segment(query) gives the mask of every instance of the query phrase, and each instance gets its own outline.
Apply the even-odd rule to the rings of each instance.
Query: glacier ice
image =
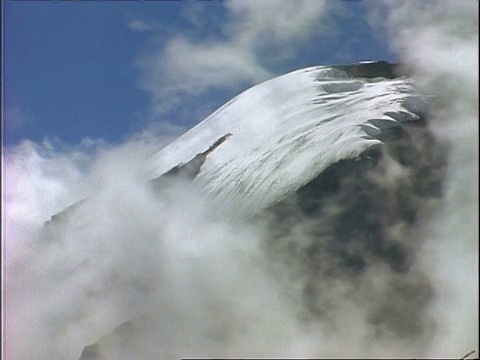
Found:
[[[193,182],[220,202],[228,202],[235,198],[237,212],[254,212],[269,206],[295,191],[313,179],[330,165],[344,159],[355,158],[370,147],[380,143],[379,136],[387,129],[400,123],[418,121],[426,108],[425,100],[415,91],[410,79],[403,77],[393,79],[378,77],[373,81],[368,77],[352,78],[347,72],[352,68],[359,74],[358,65],[367,69],[386,64],[381,62],[374,62],[345,67],[317,66],[291,72],[255,86],[235,97],[203,121],[157,153],[149,161],[147,172],[151,178],[157,178],[172,168],[186,163],[210,147],[215,141],[228,133],[229,138],[208,155]]]

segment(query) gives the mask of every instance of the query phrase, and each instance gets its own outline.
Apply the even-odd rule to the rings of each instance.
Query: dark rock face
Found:
[[[195,157],[186,163],[179,164],[160,176],[150,181],[154,189],[158,190],[165,186],[168,181],[172,179],[177,179],[181,178],[188,181],[193,181],[200,171],[202,166],[206,160],[208,155],[213,152],[216,148],[225,142],[232,134],[228,133],[217,140],[205,151],[196,155]]]
[[[427,127],[406,123],[398,124],[382,137],[383,144],[370,148],[357,158],[344,160],[330,166],[317,177],[290,196],[270,208],[264,215],[269,225],[269,233],[265,248],[272,262],[285,262],[291,264],[292,271],[303,275],[295,281],[303,282],[303,302],[306,309],[306,318],[320,318],[327,321],[336,301],[329,293],[339,279],[349,290],[352,297],[359,296],[358,303],[365,306],[369,321],[375,330],[376,336],[393,336],[412,341],[427,341],[433,325],[423,312],[434,295],[428,276],[415,266],[415,255],[421,244],[421,226],[431,214],[442,195],[445,175],[447,149],[445,145],[438,142]],[[376,276],[379,268],[383,274],[376,287],[371,285],[372,277]],[[425,124],[426,118],[419,122]]]
[[[47,227],[52,224],[56,224],[62,221],[65,221],[69,219],[73,214],[75,210],[76,209],[81,206],[81,204],[85,202],[88,198],[85,198],[69,206],[60,212],[52,216],[50,220],[45,223],[44,226]]]
[[[102,353],[101,345],[102,341],[108,343],[114,341],[114,339],[110,338],[109,335],[106,335],[96,343],[85,347],[82,352],[79,360],[95,360],[102,359],[106,358],[106,354]],[[116,327],[113,332],[121,339],[129,339],[133,338],[133,334],[135,330],[134,326],[129,321]],[[111,346],[118,346],[121,344],[108,344]],[[128,344],[132,347],[134,347],[134,344]]]
[[[345,65],[336,65],[332,67],[346,72],[350,77],[357,78],[368,78],[383,77],[388,79],[392,79],[398,77],[400,73],[399,65],[394,63],[390,63],[383,61],[379,61],[377,62],[370,62],[360,63]]]

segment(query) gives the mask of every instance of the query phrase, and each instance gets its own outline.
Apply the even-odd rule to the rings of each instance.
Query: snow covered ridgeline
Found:
[[[265,208],[295,191],[313,179],[330,165],[344,159],[356,158],[368,148],[381,143],[381,137],[389,133],[400,124],[410,122],[421,122],[427,107],[423,99],[417,94],[408,78],[404,77],[394,78],[394,66],[383,61],[342,66],[317,66],[292,72],[265,82],[247,90],[227,103],[202,122],[157,153],[149,162],[148,172],[153,179],[158,178],[173,168],[189,167],[190,178],[204,190],[221,202],[230,201],[235,196],[237,210],[251,212]],[[199,162],[197,157],[196,165],[189,162],[228,134],[228,137]]]

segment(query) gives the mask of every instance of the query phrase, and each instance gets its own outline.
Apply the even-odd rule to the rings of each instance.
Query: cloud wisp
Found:
[[[320,26],[327,7],[326,1],[299,0],[294,3],[287,0],[275,1],[263,0],[259,1],[226,2],[221,6],[225,6],[226,12],[225,18],[219,19],[223,24],[219,34],[205,39],[195,39],[187,33],[179,33],[169,39],[157,49],[139,59],[139,65],[143,72],[142,87],[152,95],[153,114],[164,114],[186,98],[198,96],[210,90],[237,89],[252,85],[275,75],[266,64],[264,53],[266,48],[274,47],[275,51],[270,49],[270,56],[292,56],[294,50],[298,49],[298,44],[304,44],[315,35]],[[196,16],[186,15],[195,25],[195,18],[202,17],[202,10],[195,10]],[[135,22],[137,30],[147,28],[142,24]]]
[[[159,30],[158,24],[146,22],[138,19],[131,19],[127,24],[127,25],[132,31],[139,32],[150,32],[154,31]]]
[[[388,34],[393,47],[399,53],[402,63],[412,71],[418,86],[425,94],[434,94],[436,109],[434,128],[438,136],[448,141],[451,148],[449,160],[447,196],[441,212],[431,226],[428,236],[430,240],[423,252],[422,260],[434,278],[439,295],[434,309],[440,328],[429,354],[433,357],[455,357],[474,348],[478,351],[479,322],[478,305],[478,238],[479,234],[478,209],[478,135],[479,131],[478,84],[478,46],[479,36],[478,1],[432,1],[385,2],[380,8],[376,2],[370,2],[373,23]],[[387,19],[386,23],[377,22],[382,17]]]

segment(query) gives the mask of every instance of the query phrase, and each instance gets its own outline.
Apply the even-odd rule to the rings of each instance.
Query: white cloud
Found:
[[[243,85],[251,85],[273,76],[272,71],[266,67],[263,52],[271,46],[275,47],[276,53],[270,55],[283,57],[295,48],[294,44],[299,44],[316,35],[315,29],[319,30],[326,7],[326,2],[321,0],[273,1],[231,1],[224,3],[228,12],[226,18],[218,20],[224,22],[221,32],[222,36],[209,38],[202,40],[194,39],[185,34],[172,37],[157,51],[143,57],[139,62],[144,71],[142,86],[152,94],[154,108],[156,113],[167,111],[180,102],[181,97],[200,95],[211,89],[233,89]],[[198,8],[195,8],[195,20],[199,17]]]
[[[228,24],[230,32],[237,41],[248,48],[253,49],[266,43],[275,42],[288,44],[293,41],[299,42],[308,39],[315,34],[311,32],[319,27],[328,4],[324,1],[307,0],[303,1],[275,0],[247,0],[245,1],[232,1],[225,3],[234,20],[232,23]]]
[[[80,167],[75,153],[52,152],[48,145],[38,146],[28,143],[15,147],[5,159],[7,177],[4,251],[9,252],[6,267],[6,342],[7,358],[51,359],[77,359],[85,345],[94,342],[137,314],[147,314],[132,323],[135,328],[128,346],[121,338],[122,344],[104,345],[108,358],[175,358],[182,356],[236,355],[246,349],[250,353],[281,356],[293,346],[299,348],[293,353],[302,354],[303,350],[297,343],[303,336],[295,326],[293,314],[294,305],[288,306],[263,268],[259,247],[258,229],[226,220],[187,185],[176,183],[163,201],[152,194],[138,174],[146,155],[160,140],[153,143],[137,139],[118,147],[102,148],[91,159],[87,170]],[[93,196],[67,220],[57,227],[45,229],[41,226],[58,210],[93,192]],[[314,341],[307,335],[304,340]]]
[[[100,142],[88,142],[72,149],[60,150],[49,143],[37,144],[26,141],[17,146],[6,149],[1,158],[4,165],[2,195],[5,208],[2,230],[2,250],[7,254],[4,266],[6,296],[4,300],[7,308],[5,340],[8,358],[20,358],[41,359],[48,358],[77,359],[85,343],[96,339],[94,334],[108,330],[109,316],[114,316],[115,307],[99,303],[95,311],[89,306],[95,306],[88,294],[103,286],[104,277],[97,272],[104,262],[121,261],[116,257],[123,251],[131,252],[124,259],[130,262],[135,255],[121,239],[134,241],[127,233],[131,223],[128,219],[137,218],[129,211],[137,211],[135,196],[145,196],[141,189],[131,184],[145,183],[142,173],[144,162],[150,155],[170,139],[150,134],[137,134],[125,144],[113,147]],[[78,201],[95,194],[90,202],[93,207],[87,206],[71,225],[50,234],[43,226],[52,216]],[[68,279],[63,277],[77,267],[94,260],[93,268],[86,266],[87,271],[78,273],[78,277]],[[85,224],[98,221],[98,228],[85,231]],[[121,218],[114,219],[107,215],[108,211],[119,212]],[[139,266],[147,260],[140,257],[134,266]],[[81,320],[83,310],[90,314]],[[142,248],[147,252],[149,248],[144,242]],[[142,211],[136,214],[141,217],[146,214]],[[122,230],[118,226],[122,223],[126,225]],[[141,207],[147,212],[152,208]],[[133,206],[126,205],[124,200]]]
[[[150,22],[146,22],[138,19],[133,19],[135,20],[130,20],[127,24],[127,25],[132,31],[141,32],[150,32],[158,30],[159,28],[158,24]]]
[[[424,1],[383,2],[381,7],[376,1],[370,3],[374,25],[389,35],[392,44],[399,53],[401,60],[414,74],[418,86],[426,93],[435,95],[439,106],[434,122],[437,135],[449,141],[451,148],[448,176],[447,196],[443,210],[430,229],[431,240],[422,257],[435,279],[439,296],[433,311],[441,327],[429,352],[429,357],[458,357],[473,349],[478,350],[479,323],[478,306],[478,239],[479,233],[478,210],[478,160],[478,145],[479,124],[478,120],[479,70],[478,54],[479,28],[479,1],[454,0],[448,1],[430,0]]]
[[[250,84],[271,76],[269,72],[257,63],[255,55],[241,47],[224,43],[195,43],[183,37],[176,37],[170,41],[158,56],[151,57],[145,64],[149,70],[147,72],[149,79],[144,86],[152,93],[155,108],[159,111],[169,110],[172,105],[179,102],[182,96],[199,95],[211,89],[217,89],[234,88],[240,84]]]

